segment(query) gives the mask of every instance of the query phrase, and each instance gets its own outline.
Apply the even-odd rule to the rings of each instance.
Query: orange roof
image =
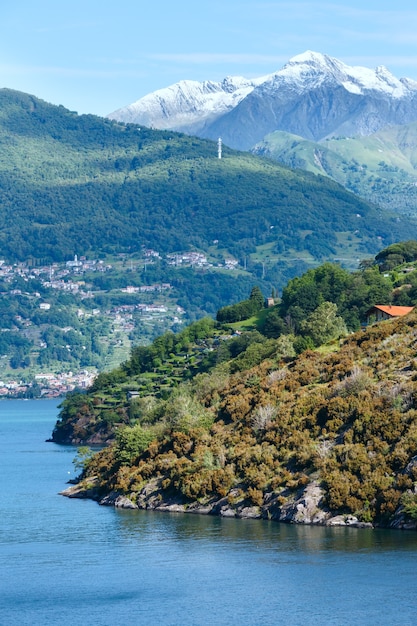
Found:
[[[373,309],[377,309],[393,317],[403,316],[411,312],[415,307],[405,306],[380,305],[374,305],[371,310]]]

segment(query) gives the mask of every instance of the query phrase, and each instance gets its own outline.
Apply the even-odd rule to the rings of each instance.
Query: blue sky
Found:
[[[261,76],[278,70],[292,57],[309,49],[331,55],[351,65],[386,66],[398,77],[417,78],[417,6],[414,0],[321,2],[241,0],[125,0],[119,3],[106,0],[72,0],[68,2],[53,0],[2,0],[0,27],[0,86],[19,90],[79,112],[103,115],[131,103],[150,92],[184,79],[219,80],[228,75]]]

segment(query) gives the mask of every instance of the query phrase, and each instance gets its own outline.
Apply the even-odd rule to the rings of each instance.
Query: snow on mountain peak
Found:
[[[177,83],[147,95],[130,105],[114,112],[106,116],[112,119],[138,123],[163,129],[163,128],[181,130],[192,124],[198,124],[201,128],[207,120],[231,110],[254,89],[261,79],[250,80],[239,76],[228,76],[220,82],[207,81],[201,82],[190,80],[183,80]]]
[[[305,64],[320,66],[327,66],[329,62],[333,62],[337,59],[333,59],[327,55],[313,51],[308,50],[303,53],[297,55],[293,57],[288,61],[286,65]]]
[[[359,66],[350,66],[337,59],[324,54],[309,50],[291,58],[283,67],[271,77],[270,81],[265,84],[265,88],[269,90],[279,88],[282,84],[300,94],[318,87],[322,84],[331,82],[341,85],[348,91],[358,94],[364,94],[370,91],[384,93],[396,98],[405,96],[409,90],[415,91],[410,81],[398,79],[383,66],[379,66],[374,70]]]
[[[294,99],[321,87],[342,87],[352,94],[364,96],[372,94],[390,98],[399,99],[415,95],[417,91],[417,83],[409,79],[397,79],[385,66],[379,66],[375,70],[358,66],[350,66],[335,58],[318,52],[309,50],[293,57],[279,70],[269,75],[254,79],[248,79],[241,76],[228,76],[219,82],[211,81],[200,82],[192,80],[183,80],[177,83],[149,94],[139,100],[108,115],[110,119],[141,124],[161,129],[169,129],[198,134],[209,125],[234,109],[253,92],[261,97],[267,95],[274,100],[289,97]]]
[[[308,51],[293,57],[278,71],[269,78],[264,84],[264,88],[269,91],[284,87],[300,94],[320,86],[323,82],[327,82],[332,79],[341,82],[345,74],[344,69],[345,67],[343,63],[327,55],[308,50]]]

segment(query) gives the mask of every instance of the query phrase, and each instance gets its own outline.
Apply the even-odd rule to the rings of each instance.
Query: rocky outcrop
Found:
[[[372,524],[359,521],[357,517],[350,515],[334,515],[326,507],[324,503],[324,492],[317,482],[312,482],[293,496],[283,494],[266,496],[266,503],[260,506],[256,506],[246,501],[234,502],[233,493],[226,497],[206,503],[192,502],[186,502],[176,495],[169,496],[162,490],[160,479],[152,479],[141,491],[130,496],[113,491],[103,496],[100,492],[94,478],[72,486],[59,493],[64,496],[72,498],[88,498],[97,501],[100,505],[126,509],[137,509],[158,511],[162,512],[215,515],[227,518],[252,519],[265,519],[294,524],[299,524],[329,526],[347,526],[359,528],[373,528]],[[413,527],[403,521],[391,527],[407,529]]]
[[[99,500],[99,492],[97,484],[97,479],[93,477],[85,480],[81,482],[71,486],[60,492],[60,496],[61,495],[71,498],[86,499]]]
[[[395,514],[391,523],[390,528],[402,530],[417,530],[417,520],[411,521],[406,517],[402,508],[400,507]]]
[[[294,496],[284,492],[267,504],[268,512],[270,517],[279,521],[291,523],[310,524],[325,524],[330,515],[324,506],[324,492],[316,482],[312,482]],[[286,502],[282,503],[283,498],[287,498]]]
[[[112,492],[100,499],[99,503],[102,505],[113,506],[117,508],[128,509],[139,509],[138,505],[134,503],[131,499],[124,495],[122,495],[116,492]]]

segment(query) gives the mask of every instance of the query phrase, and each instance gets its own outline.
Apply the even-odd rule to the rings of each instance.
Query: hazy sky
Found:
[[[228,75],[261,76],[278,70],[293,56],[308,50],[329,54],[351,65],[386,66],[398,77],[417,78],[417,5],[414,0],[382,0],[327,2],[240,0],[127,0],[118,3],[105,0],[2,0],[0,16],[0,86],[20,90],[79,112],[103,115],[131,103],[150,92],[184,79],[219,80]]]

